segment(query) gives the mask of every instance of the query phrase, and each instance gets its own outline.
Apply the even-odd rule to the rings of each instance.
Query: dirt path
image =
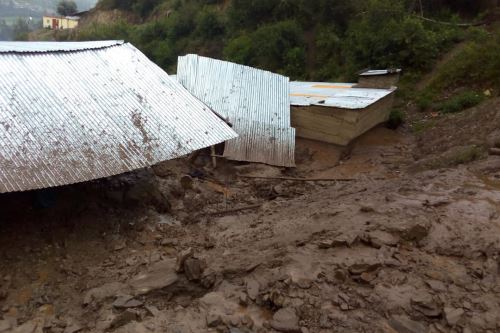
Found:
[[[500,158],[494,157],[465,166],[412,174],[406,171],[413,162],[414,143],[406,135],[380,128],[359,139],[347,155],[331,146],[305,141],[298,142],[299,165],[296,170],[282,170],[268,166],[221,163],[218,170],[211,170],[201,158],[195,168],[182,161],[171,161],[155,168],[156,176],[147,173],[123,177],[104,184],[93,184],[60,191],[58,203],[48,210],[33,209],[28,195],[2,196],[0,243],[0,332],[418,332],[498,332],[500,328],[500,262]],[[238,178],[237,174],[306,177],[353,177],[353,182],[302,182]],[[163,213],[162,197],[169,201],[169,213]],[[220,213],[231,209],[246,208],[235,213]]]

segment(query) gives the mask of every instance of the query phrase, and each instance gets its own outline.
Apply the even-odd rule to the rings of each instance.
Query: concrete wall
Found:
[[[66,18],[62,17],[44,16],[43,19],[43,27],[49,29],[72,29],[78,26],[78,20],[74,19]],[[56,25],[54,25],[54,20],[56,23]]]

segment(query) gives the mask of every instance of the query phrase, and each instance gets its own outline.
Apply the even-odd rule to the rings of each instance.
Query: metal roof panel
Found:
[[[347,83],[329,83],[307,82],[299,82],[295,81],[290,83],[290,89],[291,105],[296,106],[308,106],[312,105],[350,109],[363,109],[367,107],[395,91],[396,88],[390,89],[379,89],[357,88],[355,84]]]
[[[78,42],[8,42],[0,41],[0,53],[34,53],[57,52],[70,52],[86,50],[99,49],[118,45],[122,45],[125,41],[113,40],[108,41],[100,41]]]
[[[162,161],[182,156],[196,150],[237,137],[235,132],[177,82],[129,43],[118,46],[73,52],[27,53],[0,53],[0,193],[35,189],[70,184],[114,175],[150,166]]]
[[[269,133],[292,133],[290,113],[289,78],[266,71],[233,63],[190,54],[179,58],[178,65],[177,78],[191,93],[209,106],[212,110],[232,124],[240,137],[225,145],[227,150],[224,155],[231,159],[265,163],[274,165],[287,166],[294,166],[294,155],[295,139],[288,135],[273,135]]]

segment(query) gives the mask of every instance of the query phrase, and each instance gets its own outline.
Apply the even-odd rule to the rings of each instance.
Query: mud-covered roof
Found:
[[[236,133],[196,98],[131,44],[109,41],[110,42],[33,44],[25,43],[0,43],[1,48],[10,52],[0,53],[0,193],[36,189],[75,183],[114,175],[150,166],[236,137]]]
[[[191,93],[209,106],[218,114],[223,117],[232,124],[239,137],[226,143],[224,157],[234,160],[257,162],[288,167],[295,166],[294,156],[295,146],[295,130],[291,126],[290,111],[289,78],[281,75],[258,69],[229,62],[193,55],[179,57],[178,65],[177,78]]]

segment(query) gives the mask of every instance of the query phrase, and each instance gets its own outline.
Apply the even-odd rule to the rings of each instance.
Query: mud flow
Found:
[[[166,162],[151,169],[104,180],[38,192],[0,195],[0,332],[59,333],[94,332],[398,332],[500,332],[500,157],[492,156],[467,165],[414,171],[416,142],[403,131],[393,131],[381,127],[370,131],[346,149],[303,139],[297,142],[297,169],[288,169],[218,160],[214,169],[209,153],[203,152],[196,160],[182,159]]]

